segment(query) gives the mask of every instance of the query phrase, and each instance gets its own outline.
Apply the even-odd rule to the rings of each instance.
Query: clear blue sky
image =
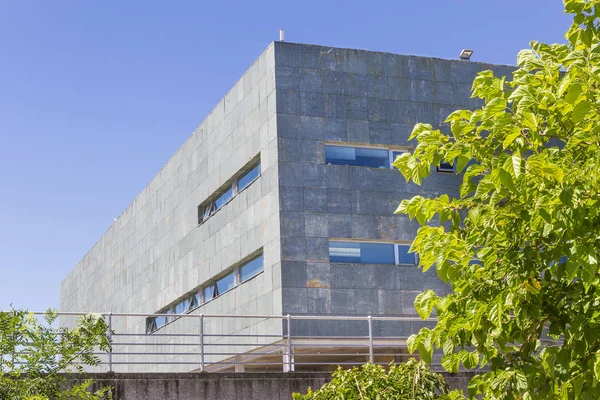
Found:
[[[570,18],[562,13],[561,0],[530,0],[328,1],[106,1],[54,0],[20,1],[0,0],[0,310],[10,306],[35,310],[58,306],[61,281],[171,156],[259,54],[278,36],[279,28],[285,28],[287,41],[452,58],[464,47],[474,48],[473,60],[514,65],[516,53],[534,39],[549,42],[562,41]]]

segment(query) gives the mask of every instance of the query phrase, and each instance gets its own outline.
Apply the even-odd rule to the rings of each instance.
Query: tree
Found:
[[[324,385],[318,390],[313,392],[309,387],[308,392],[305,396],[298,393],[293,394],[294,400],[382,400],[411,400],[415,399],[426,400],[438,399],[441,394],[448,393],[448,388],[441,374],[430,371],[425,363],[412,359],[406,363],[397,365],[391,363],[387,372],[382,366],[368,363],[361,366],[346,370],[339,368],[332,375],[332,380]]]
[[[65,374],[73,372],[83,373],[86,366],[97,366],[101,362],[94,352],[108,350],[110,346],[107,325],[101,315],[91,314],[79,318],[75,327],[70,329],[62,327],[58,328],[51,327],[57,318],[57,313],[51,310],[44,316],[45,322],[41,323],[33,314],[20,310],[13,310],[8,312],[0,312],[0,399],[22,400],[75,399],[97,400],[111,398],[110,388],[105,388],[91,394],[88,389],[94,381],[86,380],[78,384],[68,383]]]
[[[600,4],[599,0],[564,0],[565,11],[573,15],[573,23],[566,33],[567,44],[545,44],[534,41],[517,55],[517,68],[511,79],[494,76],[491,70],[479,73],[472,85],[473,96],[483,99],[484,106],[474,111],[460,110],[448,115],[451,131],[448,136],[426,124],[417,124],[410,137],[418,142],[413,153],[398,157],[394,164],[406,178],[418,184],[429,175],[431,166],[444,162],[456,162],[458,173],[464,173],[459,197],[415,198],[402,201],[397,211],[417,219],[421,226],[411,248],[418,253],[423,270],[435,267],[440,278],[451,284],[454,293],[441,297],[428,290],[417,297],[415,305],[421,317],[426,318],[436,308],[438,323],[432,330],[424,328],[409,340],[409,348],[428,361],[435,349],[443,349],[443,365],[449,371],[457,371],[461,363],[463,367],[489,366],[489,372],[481,373],[470,381],[470,395],[481,394],[486,399],[600,399],[600,278],[598,271],[600,240],[600,55],[599,32]]]

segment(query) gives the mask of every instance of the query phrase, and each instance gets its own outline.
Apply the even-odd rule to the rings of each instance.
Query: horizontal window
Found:
[[[410,245],[389,243],[345,241],[329,240],[329,248],[330,262],[376,264],[417,265],[416,254],[409,253]]]
[[[212,196],[198,207],[198,223],[200,224],[206,220],[226,204],[240,192],[246,188],[260,176],[261,170],[260,160],[258,163],[252,161],[251,168],[245,168],[239,173],[219,191]]]
[[[374,168],[393,168],[392,164],[395,162],[396,158],[409,150],[390,149],[367,147],[326,144],[325,147],[325,164],[335,165],[360,166]],[[441,162],[436,168],[437,172],[452,173],[456,173],[456,167],[455,162]],[[473,163],[472,161],[467,164],[467,167]]]
[[[346,242],[330,241],[329,251],[330,255],[330,261],[334,262],[353,263],[384,264],[395,264],[394,244],[390,243]]]
[[[389,150],[381,149],[354,147],[326,145],[325,148],[326,163],[336,165],[363,166],[375,168],[389,168],[390,164],[390,159]]]
[[[184,298],[174,303],[169,307],[156,314],[175,314],[172,316],[159,316],[146,318],[146,332],[149,334],[159,329],[173,320],[180,314],[184,314],[197,308],[201,305],[217,297],[234,288],[238,285],[252,278],[262,272],[264,268],[263,256],[262,253],[247,261],[230,269],[226,275],[208,282]]]

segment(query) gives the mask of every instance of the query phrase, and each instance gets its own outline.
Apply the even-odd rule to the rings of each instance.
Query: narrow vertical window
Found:
[[[398,257],[397,264],[402,265],[416,265],[417,263],[416,257],[416,253],[409,253],[410,247],[412,246],[408,245],[403,245],[399,244],[401,245],[397,245],[397,251]]]

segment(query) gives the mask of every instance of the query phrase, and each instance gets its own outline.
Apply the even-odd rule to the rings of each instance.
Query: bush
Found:
[[[332,375],[332,380],[324,385],[318,391],[312,391],[310,387],[307,394],[293,393],[293,400],[352,400],[356,399],[365,400],[381,400],[392,399],[396,400],[415,399],[431,400],[449,392],[448,387],[441,374],[430,371],[428,367],[424,362],[412,359],[406,363],[397,365],[392,362],[387,370],[382,366],[368,363],[361,366],[346,370],[339,367]]]

